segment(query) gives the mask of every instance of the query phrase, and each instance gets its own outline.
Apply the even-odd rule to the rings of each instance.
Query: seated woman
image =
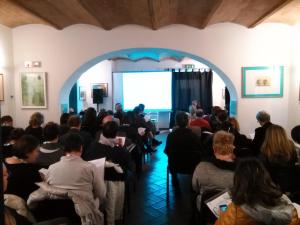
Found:
[[[248,225],[272,224],[283,225],[296,225],[300,224],[300,221],[298,217],[297,212],[292,203],[285,195],[283,195],[276,185],[272,181],[271,177],[261,162],[254,158],[247,158],[240,161],[235,171],[234,180],[234,185],[231,193],[232,197],[232,202],[225,212],[221,213],[219,218],[214,225],[233,225],[237,224]]]
[[[235,157],[233,153],[234,149],[234,145],[233,144],[234,140],[234,136],[230,133],[223,131],[219,131],[214,134],[213,139],[213,146],[214,156],[211,158],[200,162],[197,166],[193,174],[192,183],[194,191],[198,193],[208,190],[223,190],[232,187],[233,183],[233,175],[235,167]]]
[[[285,131],[281,126],[277,125],[273,125],[268,128],[268,129],[266,133],[265,139],[262,145],[261,150],[261,158],[265,163],[268,166],[290,166],[294,165],[297,161],[297,155],[296,150],[294,144],[291,140],[289,140]]]
[[[6,166],[9,172],[8,185],[6,193],[16,195],[22,198],[26,201],[29,195],[39,187],[35,183],[42,180],[38,170],[40,170],[38,166],[34,164],[38,156],[39,152],[39,141],[34,137],[30,135],[24,135],[19,139],[15,145],[15,156],[5,159]]]
[[[4,224],[7,225],[30,225],[35,222],[35,221],[32,215],[27,209],[25,201],[17,196],[8,194],[4,194]],[[7,189],[8,179],[8,174],[7,170],[4,165],[3,168],[3,189],[4,193]]]
[[[295,167],[295,163],[297,162],[297,155],[295,147],[293,141],[289,140],[285,131],[281,126],[275,125],[271,125],[267,130],[265,140],[262,145],[261,149],[260,158],[263,162],[270,174],[274,182],[281,187],[281,190],[285,192],[291,192],[298,191],[300,187],[298,180],[299,168]]]
[[[29,126],[25,129],[26,134],[31,135],[32,135],[37,138],[40,142],[41,144],[43,141],[43,130],[42,125],[44,122],[44,118],[43,114],[39,112],[35,112],[35,113],[31,115],[29,122]]]

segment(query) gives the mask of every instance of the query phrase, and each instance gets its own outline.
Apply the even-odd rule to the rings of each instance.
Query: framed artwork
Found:
[[[3,74],[0,74],[0,101],[4,101],[4,81]]]
[[[264,66],[258,67],[242,67],[242,97],[249,98],[254,98],[277,97],[283,97],[283,80],[284,66],[274,66],[270,67]]]
[[[92,86],[91,89],[92,87],[91,94],[92,99],[93,97],[93,89],[103,89],[103,97],[108,97],[108,83],[99,83],[95,84],[90,85]]]
[[[85,101],[86,99],[86,92],[83,87],[79,87],[79,98],[81,101]]]
[[[46,73],[42,72],[22,72],[21,75],[21,94],[22,108],[47,108],[47,104],[46,85]]]

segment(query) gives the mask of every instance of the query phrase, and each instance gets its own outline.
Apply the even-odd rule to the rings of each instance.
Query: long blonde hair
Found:
[[[262,145],[261,149],[261,153],[271,162],[277,163],[284,162],[288,162],[292,160],[292,159],[295,155],[295,148],[293,142],[289,140],[285,131],[281,126],[277,125],[271,125],[267,130],[266,132],[265,139]]]

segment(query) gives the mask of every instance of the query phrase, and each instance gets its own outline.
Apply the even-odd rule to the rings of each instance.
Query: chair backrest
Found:
[[[73,201],[69,199],[64,199],[48,200],[49,199],[38,202],[37,205],[32,211],[37,221],[41,221],[50,220],[61,217],[65,217],[69,219],[72,223],[79,224],[80,224],[81,219],[80,218],[77,214],[75,210]]]
[[[171,173],[172,172],[186,174],[193,174],[194,170],[197,165],[201,160],[201,151],[188,151],[182,152],[184,151],[179,151],[169,155],[168,160],[168,165]]]

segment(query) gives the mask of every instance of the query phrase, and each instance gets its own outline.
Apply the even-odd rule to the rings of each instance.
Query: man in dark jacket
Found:
[[[178,112],[176,116],[176,120],[177,128],[168,135],[164,152],[168,157],[168,165],[171,173],[173,177],[172,180],[173,184],[176,184],[176,171],[178,171],[192,174],[197,164],[199,163],[201,154],[201,144],[200,140],[197,135],[192,132],[192,130],[187,127],[189,119],[187,114],[184,112]]]
[[[263,111],[259,111],[256,116],[256,118],[261,127],[255,129],[255,135],[251,145],[252,150],[255,155],[258,156],[260,152],[260,149],[265,139],[265,135],[267,130],[272,124],[270,121],[270,116],[267,112]]]

